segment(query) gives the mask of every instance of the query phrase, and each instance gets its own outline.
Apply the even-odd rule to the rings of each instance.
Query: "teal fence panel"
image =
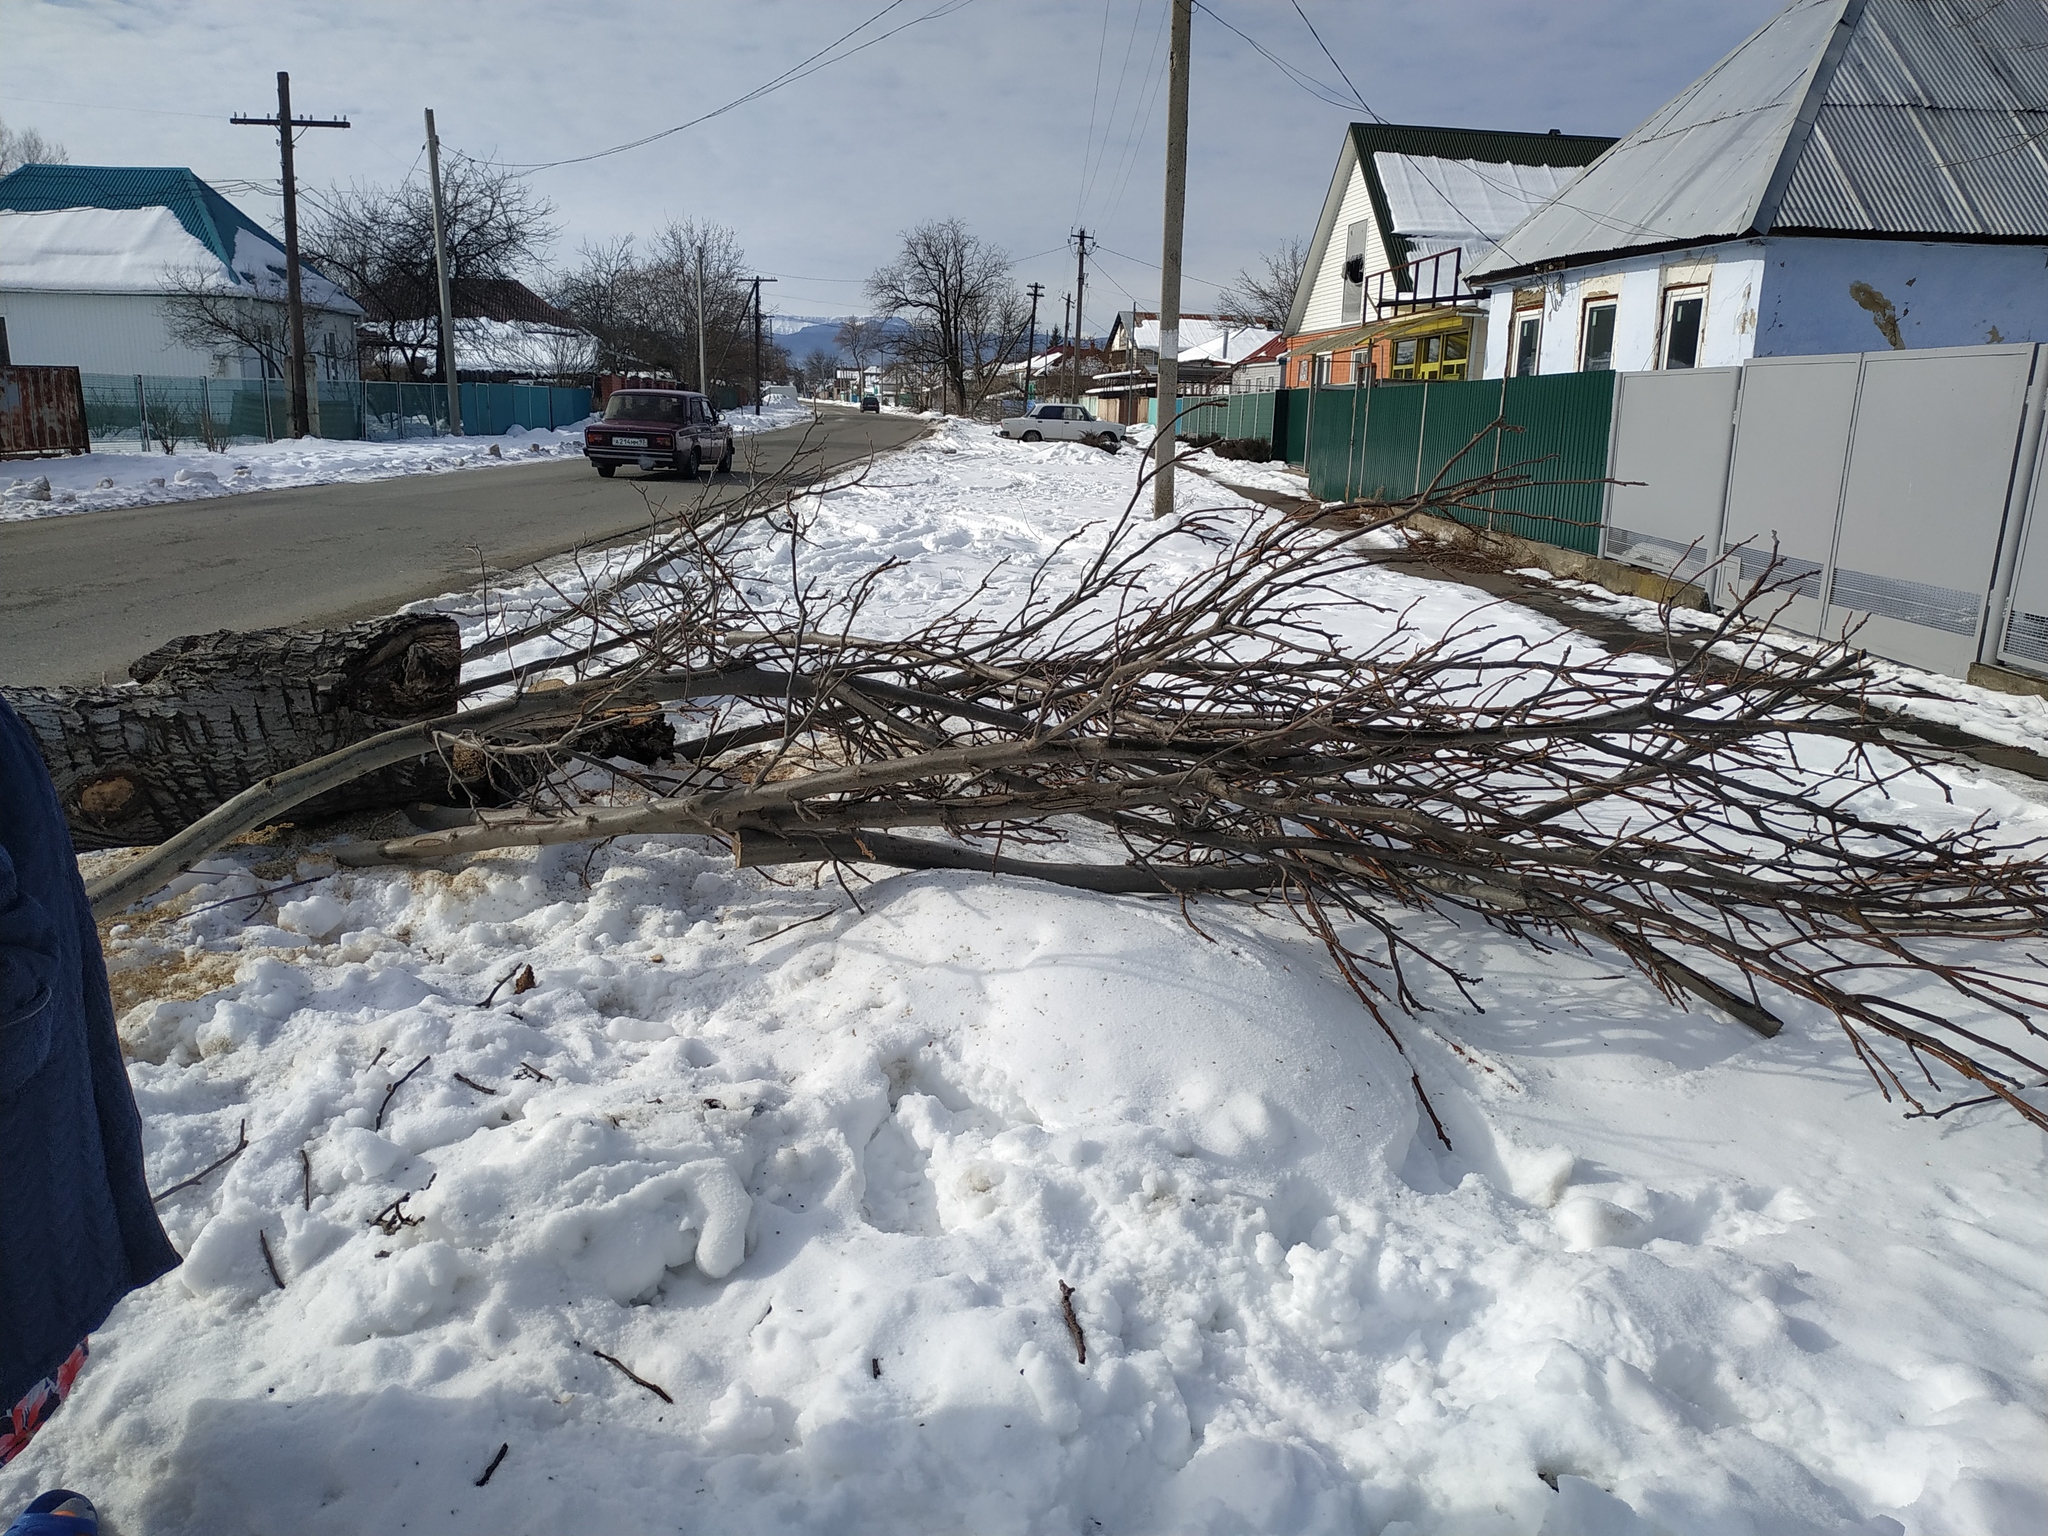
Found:
[[[1307,431],[1306,464],[1312,493],[1325,501],[1341,499],[1344,495],[1349,457],[1364,404],[1360,397],[1370,392],[1347,386],[1326,388],[1316,391]]]
[[[1349,495],[1358,500],[1394,500],[1414,495],[1421,472],[1420,451],[1430,385],[1392,384],[1375,386],[1365,391],[1369,398],[1359,439],[1352,461]],[[1326,500],[1346,493],[1341,485]]]

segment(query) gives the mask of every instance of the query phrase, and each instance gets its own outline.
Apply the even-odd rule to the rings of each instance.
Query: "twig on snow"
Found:
[[[592,1348],[592,1353],[598,1358],[611,1365],[636,1384],[657,1396],[666,1403],[673,1405],[674,1400],[670,1394],[660,1386],[639,1375],[617,1358],[603,1351]]]
[[[1072,1303],[1075,1288],[1061,1280],[1059,1284],[1064,1322],[1077,1352],[1077,1363],[1086,1365],[1087,1355],[1085,1337]]]
[[[497,1096],[502,1091],[482,1084],[457,1071],[453,1076],[455,1080],[476,1091],[491,1096]]]
[[[287,1287],[280,1273],[267,1238],[267,1232],[259,1227],[259,1243],[266,1266],[277,1289],[281,1291]]]
[[[480,1488],[487,1485],[498,1468],[507,1456],[509,1449],[509,1442],[502,1443],[481,1475],[473,1481],[475,1486]]]
[[[552,1076],[522,1059],[518,1071],[514,1074],[516,1078],[523,1078],[543,1082],[552,1082],[556,1080]]]
[[[298,1153],[302,1166],[302,1208],[310,1212],[312,1173],[309,1154],[306,1148],[302,1147]]]
[[[238,1133],[237,1145],[198,1173],[152,1196],[152,1204],[159,1204],[173,1194],[197,1185],[239,1155],[250,1144],[246,1135],[246,1120],[242,1120]]]
[[[380,1131],[388,1107],[393,1097],[400,1087],[431,1061],[431,1054],[424,1057],[411,1069],[388,1087],[374,1122],[373,1129]]]

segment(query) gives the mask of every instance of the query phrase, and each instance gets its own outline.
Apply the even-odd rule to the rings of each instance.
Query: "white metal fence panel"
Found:
[[[1811,635],[1824,632],[1824,596],[1834,546],[1862,366],[1860,354],[1755,359],[1744,366],[1721,541],[1730,557],[1721,569],[1723,599],[1765,581],[1758,612],[1773,622]]]
[[[2039,430],[2024,518],[2008,520],[2019,524],[2011,536],[2016,548],[2011,560],[2012,574],[1994,650],[1997,661],[2008,666],[2039,673],[2048,673],[2048,432]]]
[[[1858,645],[1895,660],[1961,676],[1976,659],[2023,428],[2036,347],[2026,344],[1866,354],[1830,577],[1827,633],[1838,636],[1853,630]]]
[[[1623,373],[1618,380],[1602,547],[1605,556],[1695,581],[1718,557],[1736,405],[1743,370],[1732,368]]]

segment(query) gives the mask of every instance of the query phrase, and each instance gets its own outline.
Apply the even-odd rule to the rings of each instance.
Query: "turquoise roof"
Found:
[[[232,270],[237,231],[246,230],[281,252],[278,238],[253,221],[187,168],[159,167],[110,167],[61,164],[28,164],[0,179],[0,211],[33,212],[80,208],[123,209],[168,208],[184,228]]]

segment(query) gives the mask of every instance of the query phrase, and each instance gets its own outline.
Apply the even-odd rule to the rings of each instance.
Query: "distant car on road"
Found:
[[[859,407],[862,412],[872,412],[879,413],[881,408],[879,398],[872,394],[863,396]]]
[[[1042,402],[1032,407],[1027,414],[1005,419],[999,429],[1002,436],[1027,442],[1046,440],[1081,441],[1114,453],[1122,445],[1125,430],[1120,423],[1096,419],[1084,406]]]
[[[704,396],[694,391],[632,389],[615,391],[606,402],[602,420],[585,430],[585,455],[602,477],[610,478],[621,465],[636,465],[645,471],[668,467],[694,478],[704,462],[711,462],[719,474],[730,471],[733,453],[732,431]]]

